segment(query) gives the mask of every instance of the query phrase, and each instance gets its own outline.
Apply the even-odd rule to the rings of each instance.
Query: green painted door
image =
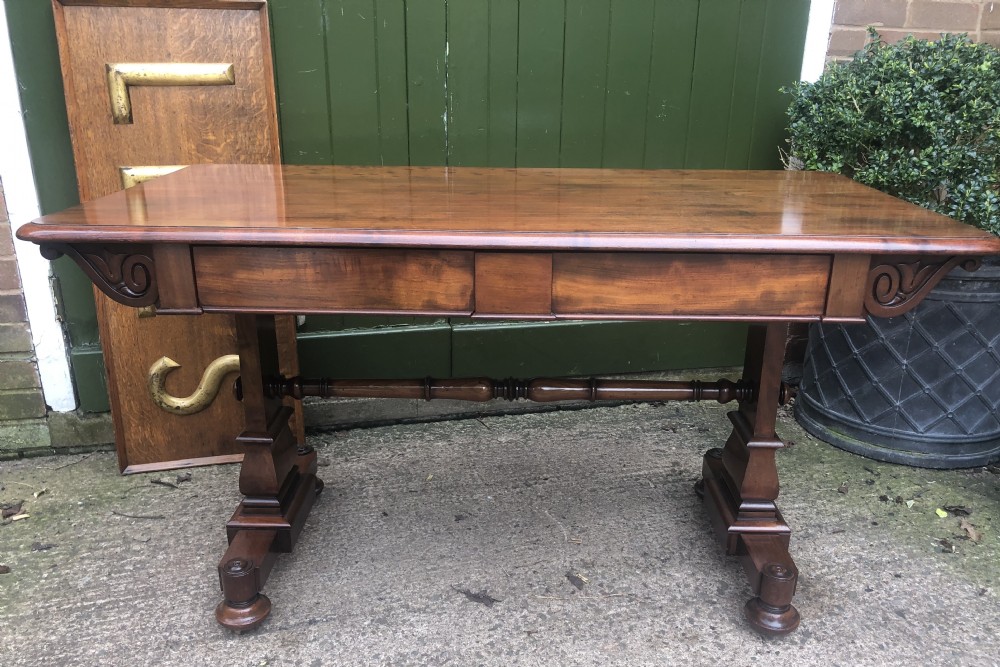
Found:
[[[778,91],[799,76],[809,5],[806,0],[270,0],[284,161],[295,164],[371,164],[779,169],[786,100]],[[483,323],[455,320],[391,320],[367,317],[309,317],[299,339],[305,372],[338,376],[583,374],[731,365],[741,361],[744,326],[733,324],[635,323]],[[36,174],[46,213],[71,203],[75,190],[48,2],[6,1]],[[71,265],[59,265],[78,387],[101,383],[93,309],[88,290]],[[87,400],[86,409],[101,409],[100,401]]]

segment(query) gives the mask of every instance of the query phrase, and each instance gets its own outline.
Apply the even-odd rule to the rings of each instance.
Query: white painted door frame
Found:
[[[44,397],[49,409],[59,412],[75,410],[76,406],[65,337],[57,315],[52,287],[50,262],[41,257],[36,245],[15,240],[15,250]],[[18,87],[15,75],[4,0],[0,0],[0,172],[12,233],[25,223],[39,216],[39,205],[32,167],[29,156]]]

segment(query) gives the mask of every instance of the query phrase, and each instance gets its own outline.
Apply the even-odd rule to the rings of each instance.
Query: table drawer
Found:
[[[750,255],[631,253],[557,253],[553,255],[552,292],[553,312],[558,316],[630,316],[634,317],[681,316],[757,317],[762,316],[817,317],[824,313],[831,257],[822,255]]]
[[[205,310],[333,313],[340,312],[374,313],[451,314],[471,314],[474,276],[473,252],[464,251],[384,249],[380,250],[357,249],[235,247],[194,247],[194,265],[200,306]]]

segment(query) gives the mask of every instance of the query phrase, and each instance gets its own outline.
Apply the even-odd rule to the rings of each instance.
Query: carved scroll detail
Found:
[[[900,315],[915,307],[938,282],[954,268],[958,266],[970,272],[979,268],[981,262],[980,258],[953,257],[940,261],[930,261],[923,259],[910,262],[886,263],[872,267],[868,275],[868,287],[865,294],[865,306],[870,314],[880,317],[890,317]]]
[[[154,305],[159,297],[151,250],[147,247],[130,245],[110,246],[48,244],[41,247],[41,254],[48,259],[55,259],[64,254],[75,261],[101,291],[114,300],[127,306],[140,307]]]

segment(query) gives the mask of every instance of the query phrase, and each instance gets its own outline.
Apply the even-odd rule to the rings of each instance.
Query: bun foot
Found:
[[[800,619],[799,613],[792,604],[782,607],[772,607],[762,602],[758,596],[750,599],[744,607],[744,615],[753,628],[761,634],[769,636],[782,636],[790,633],[798,627]]]
[[[758,596],[749,600],[744,609],[745,616],[754,629],[765,635],[778,636],[790,633],[798,627],[800,618],[799,612],[790,604],[797,579],[797,572],[793,566],[772,562],[762,568]]]
[[[219,624],[228,629],[238,633],[255,628],[262,623],[271,611],[271,602],[265,594],[259,594],[247,604],[235,605],[224,600],[217,606],[215,614]]]

